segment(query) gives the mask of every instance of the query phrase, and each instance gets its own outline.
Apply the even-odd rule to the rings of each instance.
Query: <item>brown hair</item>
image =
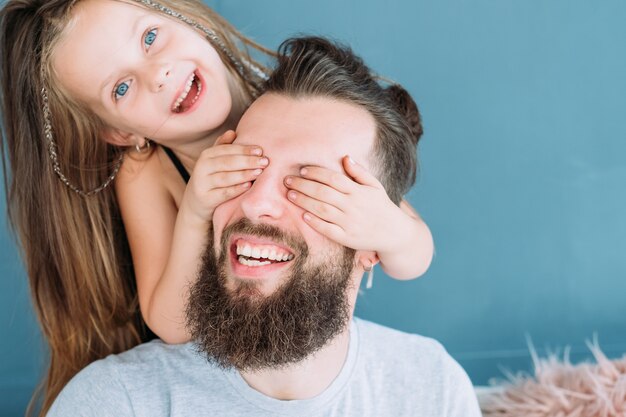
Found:
[[[372,161],[378,178],[385,188],[391,200],[397,204],[415,181],[417,167],[416,146],[422,134],[421,118],[417,106],[407,91],[399,85],[395,84],[385,88],[378,83],[377,78],[364,63],[350,48],[319,37],[303,37],[289,39],[283,42],[279,48],[278,64],[266,84],[266,91],[295,97],[320,96],[339,100],[360,106],[374,117],[377,127],[377,138],[373,147]]]
[[[86,198],[71,190],[58,179],[49,153],[56,152],[60,167],[67,179],[79,189],[91,191],[106,181],[122,151],[99,138],[103,123],[90,111],[65,94],[53,76],[49,58],[60,35],[71,19],[72,8],[80,0],[9,0],[0,13],[0,34],[2,102],[4,137],[0,145],[9,218],[20,243],[29,280],[33,304],[49,348],[49,365],[45,379],[33,397],[27,413],[31,416],[39,406],[41,415],[45,414],[64,385],[81,369],[94,360],[128,349],[141,342],[147,332],[139,313],[132,262],[120,214],[112,186]],[[244,64],[245,74],[238,74],[233,62],[220,48],[216,49],[250,101],[258,93],[259,75],[255,75],[248,64],[260,66],[248,55],[247,46],[265,53],[269,52],[243,36],[199,0],[162,0],[161,4],[194,19],[214,31],[234,57]],[[44,134],[43,93],[45,87],[48,93],[51,125],[56,145],[52,150]]]

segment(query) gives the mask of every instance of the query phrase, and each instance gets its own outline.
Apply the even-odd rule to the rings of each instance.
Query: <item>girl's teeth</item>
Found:
[[[192,75],[188,80],[185,86],[185,88],[175,103],[175,108],[178,108],[180,105],[186,98],[188,94],[191,89],[195,75],[192,74]]]
[[[192,74],[188,80],[183,91],[179,97],[176,101],[173,107],[173,111],[178,111],[182,102],[186,99],[189,93],[194,82],[198,83],[197,84],[197,91],[196,95],[193,99],[191,104],[195,103],[199,96],[202,89],[202,85],[200,80],[196,80],[195,74]]]

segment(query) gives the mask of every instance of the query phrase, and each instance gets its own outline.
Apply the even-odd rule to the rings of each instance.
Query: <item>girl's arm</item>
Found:
[[[320,167],[305,167],[300,176],[287,177],[284,184],[289,188],[288,197],[292,202],[305,210],[304,219],[316,231],[345,246],[358,250],[371,250],[376,251],[384,271],[395,279],[408,279],[420,276],[427,270],[432,260],[434,249],[432,236],[428,227],[404,199],[399,207],[390,200],[381,183],[362,166],[346,157],[342,160],[344,169],[348,176]]]
[[[189,287],[194,282],[202,253],[206,246],[213,210],[219,204],[244,192],[262,168],[260,152],[255,154],[252,146],[230,145],[235,136],[229,133],[213,147],[206,150],[197,161],[189,183],[186,188],[180,183],[167,186],[161,162],[156,151],[143,165],[132,162],[115,184],[132,253],[141,312],[150,329],[167,343],[182,343],[191,339],[185,328],[184,314]],[[180,210],[176,210],[176,191],[180,202]]]
[[[390,276],[397,279],[409,279],[421,276],[426,272],[430,265],[434,254],[434,245],[432,235],[429,228],[416,211],[403,199],[400,204],[401,213],[389,216],[389,230],[387,234],[391,239],[391,244],[386,252],[382,250],[377,251],[383,270]]]
[[[115,183],[115,187],[132,255],[141,314],[149,328],[167,343],[180,343],[190,340],[184,325],[184,290],[189,284],[206,236],[201,227],[195,228],[185,222],[182,215],[176,231],[177,239],[187,236],[186,251],[175,251],[175,232],[178,214],[175,199],[167,185],[163,173],[163,168],[157,150],[144,161],[126,158]],[[172,268],[178,266],[177,274],[171,274]],[[160,300],[154,303],[157,293]],[[162,291],[170,286],[169,291]]]

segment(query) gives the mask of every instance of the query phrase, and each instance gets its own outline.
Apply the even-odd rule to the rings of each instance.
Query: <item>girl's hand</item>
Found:
[[[396,246],[395,236],[397,232],[392,225],[398,216],[407,217],[389,198],[382,184],[362,166],[353,161],[350,157],[346,155],[341,162],[348,176],[328,169],[312,166],[303,167],[300,172],[301,176],[289,176],[285,178],[285,184],[288,189],[287,198],[305,211],[303,218],[314,230],[343,245],[358,250],[372,250],[380,253],[390,251]]]
[[[238,196],[250,188],[251,184],[269,163],[268,159],[263,156],[263,151],[259,146],[249,145],[236,145],[231,143],[236,139],[236,132],[228,131],[218,138],[213,146],[203,151],[196,163],[184,194],[181,210],[183,206],[198,220],[202,222],[207,222],[211,220],[215,208],[222,203]]]

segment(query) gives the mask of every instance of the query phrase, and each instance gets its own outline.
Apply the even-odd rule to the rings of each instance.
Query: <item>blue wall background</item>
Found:
[[[408,283],[389,280],[377,268],[374,288],[363,293],[358,306],[358,315],[397,328],[438,338],[467,370],[475,384],[486,384],[489,378],[502,376],[502,368],[515,371],[532,369],[525,337],[529,335],[540,352],[570,345],[574,361],[588,357],[585,341],[597,333],[603,350],[613,358],[626,352],[626,191],[626,50],[626,2],[619,0],[588,1],[568,0],[451,0],[428,1],[322,0],[316,2],[228,0],[208,2],[246,34],[272,49],[291,34],[308,33],[328,35],[351,44],[376,71],[403,84],[413,94],[422,111],[426,131],[420,150],[422,174],[408,198],[429,224],[435,236],[438,255],[425,277]],[[3,222],[0,235],[0,415],[20,415],[42,369],[43,348],[29,304],[26,280],[13,242]]]

